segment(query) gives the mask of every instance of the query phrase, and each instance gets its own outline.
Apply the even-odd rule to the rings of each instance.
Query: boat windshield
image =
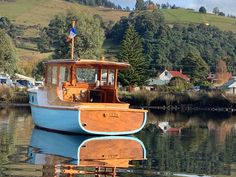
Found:
[[[97,73],[98,73],[97,69],[91,68],[76,68],[76,76],[77,82],[93,83],[96,83],[97,79]]]

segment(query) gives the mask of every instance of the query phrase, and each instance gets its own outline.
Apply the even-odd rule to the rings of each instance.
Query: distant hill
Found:
[[[196,12],[192,10],[182,9],[162,9],[160,10],[165,17],[167,23],[172,24],[176,23],[183,24],[189,24],[193,23],[194,24],[203,23],[215,26],[219,28],[224,31],[231,31],[235,33],[236,33],[236,19],[222,16],[218,16],[213,14],[204,14]]]
[[[6,16],[16,24],[29,25],[36,25],[47,26],[50,20],[55,15],[60,13],[65,14],[70,10],[81,12],[84,12],[92,14],[97,14],[101,16],[104,21],[117,21],[123,16],[128,16],[129,12],[122,11],[99,7],[94,7],[82,5],[75,3],[68,2],[63,0],[17,0],[9,2],[0,2],[0,16]],[[236,19],[227,17],[219,16],[212,14],[203,14],[196,12],[192,10],[182,9],[162,9],[160,10],[165,17],[167,23],[172,24],[177,23],[181,24],[198,23],[205,23],[210,25],[214,25],[220,28],[221,30],[232,31],[236,33]]]
[[[7,0],[3,1],[0,1],[0,17],[4,16],[8,18],[15,24],[19,26],[23,29],[23,34],[17,38],[20,44],[17,52],[20,59],[27,62],[31,61],[33,66],[41,59],[46,57],[51,54],[42,54],[37,51],[36,40],[40,31],[41,27],[47,26],[50,20],[57,14],[65,14],[69,11],[75,11],[81,13],[83,12],[93,14],[93,15],[97,14],[102,17],[103,21],[107,22],[110,21],[116,21],[120,20],[120,17],[129,15],[129,12],[119,10],[115,10],[110,8],[98,7],[93,7],[89,6],[81,5],[77,3],[73,3],[62,0],[10,0],[9,3]],[[203,23],[216,26],[222,30],[234,32],[236,35],[236,19],[232,18],[224,17],[211,14],[203,14],[196,12],[192,10],[182,9],[160,9],[160,11],[164,16],[167,23],[171,25],[176,23],[183,24],[196,24]],[[104,49],[106,52],[106,56],[116,56],[118,47],[109,40],[106,40],[104,44]],[[26,73],[30,76],[30,70]],[[24,69],[28,67],[25,65]]]
[[[84,12],[92,14],[96,14],[100,15],[103,19],[105,21],[115,21],[119,20],[121,16],[126,16],[130,13],[123,11],[115,10],[107,8],[98,7],[94,7],[82,5],[80,5],[76,3],[67,2],[63,0],[14,0],[16,1],[8,2],[0,2],[0,16],[5,16],[7,17],[15,23],[17,24],[28,25],[38,25],[46,26],[53,17],[55,15],[60,13],[65,14],[70,10],[76,11],[79,12]]]

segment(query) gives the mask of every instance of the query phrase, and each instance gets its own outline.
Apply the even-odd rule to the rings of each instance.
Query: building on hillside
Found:
[[[147,84],[146,89],[151,90],[155,89],[154,88],[154,86],[159,85],[165,85],[169,83],[172,78],[180,77],[181,78],[187,81],[188,83],[190,80],[190,78],[186,75],[182,73],[182,70],[178,71],[170,71],[166,70],[162,72],[158,77],[149,79]]]
[[[236,75],[235,77],[231,77],[233,78],[231,79],[226,83],[222,86],[219,88],[229,94],[236,94]]]

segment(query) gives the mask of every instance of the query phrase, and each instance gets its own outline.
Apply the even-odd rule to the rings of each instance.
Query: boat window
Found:
[[[57,66],[53,66],[52,69],[52,84],[57,84]]]
[[[52,80],[52,73],[51,66],[48,66],[47,69],[47,83],[50,84]]]
[[[102,69],[102,78],[101,85],[107,85],[107,69]]]
[[[111,69],[109,75],[109,82],[108,80],[109,84],[110,85],[114,85],[114,80],[115,70],[113,69]]]
[[[70,69],[68,67],[62,66],[60,68],[60,83],[66,81],[70,81]]]
[[[83,68],[76,68],[76,74],[77,82],[95,83],[97,79],[97,69]]]

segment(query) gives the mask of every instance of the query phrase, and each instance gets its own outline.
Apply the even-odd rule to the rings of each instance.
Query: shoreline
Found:
[[[20,106],[24,107],[28,107],[31,105],[28,103],[19,103],[5,102],[0,102],[0,106],[7,106],[18,107],[22,107]]]
[[[191,106],[185,105],[177,106],[177,105],[159,106],[140,106],[130,105],[131,108],[146,109],[155,110],[168,111],[172,111],[185,112],[183,111],[190,112],[196,112],[200,111],[209,112],[228,112],[232,113],[236,112],[236,110],[235,108],[225,107],[212,107],[204,108]],[[0,102],[0,106],[4,106],[9,107],[7,106],[14,107],[30,107],[30,104],[28,103],[15,103],[7,102],[9,103],[4,102]]]

